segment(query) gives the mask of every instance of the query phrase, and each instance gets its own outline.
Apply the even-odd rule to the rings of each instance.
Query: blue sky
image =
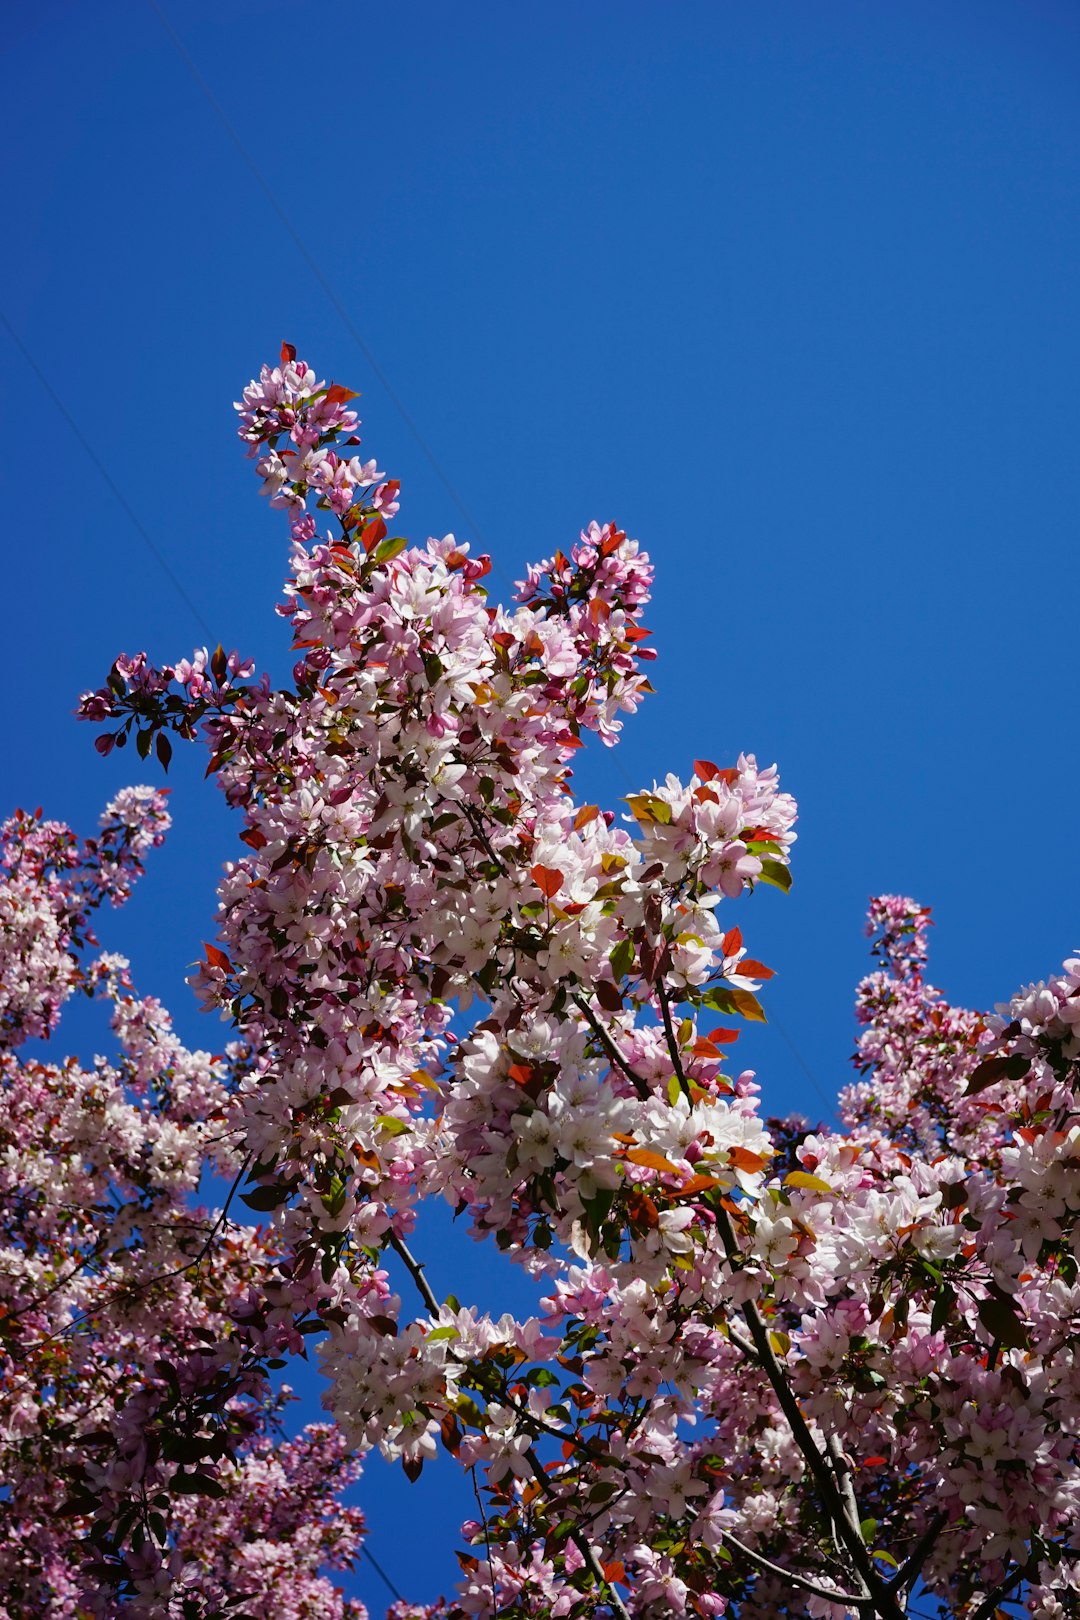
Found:
[[[907,891],[934,907],[933,974],[955,1000],[985,1006],[1052,970],[1079,941],[1076,589],[1080,198],[1080,11],[1048,0],[619,2],[348,5],[272,0],[96,0],[93,6],[42,0],[5,18],[5,147],[11,164],[0,306],[197,610],[169,580],[4,327],[9,688],[3,803],[40,804],[84,830],[137,761],[97,758],[70,710],[121,648],[176,658],[211,634],[285,675],[285,640],[272,613],[286,554],[283,519],[265,510],[234,434],[229,402],[285,338],[324,373],[361,390],[366,446],[403,485],[402,532],[479,537],[506,581],[594,518],[615,517],[655,555],[656,692],[616,752],[581,762],[582,794],[606,802],[697,757],[776,760],[803,810],[791,897],[764,892],[738,911],[750,950],[779,970],[752,1051],[769,1107],[821,1115],[849,1069],[852,988],[864,965],[861,915],[870,892]],[[183,974],[212,927],[213,887],[236,833],[192,756],[174,767],[175,831],[129,909],[105,929],[194,1042],[221,1039],[193,1010]],[[452,1585],[451,1528],[473,1505],[446,1474],[412,1488],[373,1461],[363,1489],[376,1555],[411,1597]],[[163,28],[165,14],[303,243],[301,252]],[[313,262],[371,351],[471,519],[464,518],[312,270]],[[439,1236],[443,1289],[498,1282]],[[386,1595],[367,1567],[354,1583],[375,1609]]]

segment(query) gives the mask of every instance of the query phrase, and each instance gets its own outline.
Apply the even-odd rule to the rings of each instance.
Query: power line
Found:
[[[361,1549],[363,1553],[374,1568],[388,1589],[397,1601],[402,1602],[406,1601],[403,1595],[396,1586],[376,1559],[365,1540],[362,1544]]]
[[[147,0],[147,4],[156,16],[163,30],[286,230],[290,238],[405,424],[434,472],[477,539],[483,541],[479,527],[410,413],[397,393],[352,319],[343,303],[261,170],[170,23],[158,0]]]
[[[206,635],[211,638],[213,634],[196,605],[149,532],[128,501],[100,457],[83,432],[76,418],[66,405],[4,312],[0,309],[0,318],[12,341],[21,353],[90,460],[139,535]]]
[[[790,1050],[801,1068],[824,1103],[826,1108],[831,1112],[835,1105],[835,1099],[830,1100],[818,1079],[785,1027],[774,1015],[770,1021]]]

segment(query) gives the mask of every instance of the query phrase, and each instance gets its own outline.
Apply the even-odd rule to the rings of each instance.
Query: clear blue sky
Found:
[[[582,762],[582,792],[607,801],[701,755],[723,762],[744,748],[777,762],[803,809],[792,896],[763,893],[738,913],[752,951],[779,970],[768,1004],[822,1089],[814,1091],[774,1022],[752,1047],[770,1107],[819,1114],[847,1074],[853,984],[863,969],[862,911],[870,892],[904,890],[935,907],[934,976],[955,999],[985,1006],[1049,971],[1080,942],[1077,719],[1080,10],[1046,0],[768,0],[316,4],[303,0],[163,0],[171,23],[475,521],[464,521],[146,0],[39,1],[7,12],[3,39],[9,250],[0,269],[0,305],[214,633],[284,674],[285,642],[272,612],[286,551],[282,520],[260,503],[228,409],[246,379],[288,339],[323,372],[362,390],[367,451],[404,483],[403,532],[477,534],[509,578],[595,517],[616,516],[656,557],[657,696],[628,728],[620,753]],[[70,710],[121,648],[175,657],[207,638],[3,329],[9,665],[3,804],[42,804],[84,830],[137,760],[99,761]],[[182,980],[211,924],[214,879],[236,836],[192,757],[175,768],[175,834],[106,942],[133,955],[139,982],[174,1006],[186,1037],[213,1045]],[[411,1489],[373,1460],[363,1490],[377,1555],[409,1596],[431,1596],[454,1581],[449,1527],[472,1508],[446,1472]],[[466,1262],[448,1248],[438,1285],[458,1289]],[[376,1609],[385,1595],[368,1567],[354,1585]]]

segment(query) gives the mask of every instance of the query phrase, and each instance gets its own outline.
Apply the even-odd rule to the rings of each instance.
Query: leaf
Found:
[[[978,1314],[981,1324],[994,1339],[1009,1348],[1026,1349],[1030,1347],[1030,1341],[1025,1327],[1018,1314],[1014,1301],[999,1288],[979,1304]]]
[[[664,1172],[678,1173],[678,1168],[670,1159],[659,1153],[646,1148],[633,1148],[626,1151],[625,1158],[634,1164]]]
[[[784,1185],[830,1194],[833,1190],[829,1183],[821,1178],[804,1171],[793,1171],[784,1178]]]
[[[295,346],[284,341],[281,346],[280,357],[282,366],[294,361],[296,357],[296,350]]]
[[[535,884],[545,896],[550,899],[561,889],[564,880],[562,872],[537,864],[530,869],[530,875]]]
[[[728,1149],[728,1156],[730,1164],[736,1168],[753,1173],[764,1169],[767,1162],[765,1157],[737,1145]]]
[[[738,972],[749,977],[762,980],[768,980],[775,976],[775,972],[757,960],[748,957],[742,959],[738,965]]]
[[[626,800],[635,818],[640,822],[648,822],[669,825],[672,820],[672,807],[668,802],[650,794],[629,795]]]
[[[720,768],[708,760],[695,759],[693,763],[694,774],[703,782],[712,780],[721,775]]]
[[[405,1134],[409,1129],[408,1124],[396,1115],[378,1116],[375,1126],[383,1133],[395,1137]]]
[[[343,404],[353,399],[360,397],[358,393],[337,384],[332,384],[324,396],[327,403],[332,404]]]
[[[366,523],[360,534],[361,543],[365,552],[370,554],[376,546],[387,534],[386,522],[377,514]]]
[[[735,1042],[739,1036],[739,1030],[716,1027],[705,1036],[698,1036],[692,1049],[692,1054],[695,1058],[707,1060],[721,1060],[724,1054],[719,1051],[717,1043],[728,1044]]]
[[[676,1194],[677,1198],[695,1197],[713,1190],[722,1184],[713,1177],[707,1175],[697,1174],[689,1177],[681,1186]]]
[[[172,755],[172,745],[164,733],[160,731],[157,735],[155,744],[157,757],[163,768],[167,771]]]
[[[760,1003],[749,991],[718,985],[709,988],[701,997],[702,1004],[719,1012],[729,1014],[736,1013],[750,1020],[766,1022],[765,1015]]]
[[[372,564],[379,565],[393,559],[405,549],[408,543],[406,538],[402,536],[384,538],[375,548],[371,555]]]
[[[956,1292],[949,1283],[943,1281],[938,1290],[932,1312],[930,1325],[932,1333],[936,1333],[943,1328],[951,1314],[956,1302]]]
[[[578,810],[573,820],[573,830],[580,831],[599,816],[599,808],[594,805],[587,805]]]
[[[736,926],[726,933],[722,942],[722,953],[726,957],[735,955],[742,947],[743,941],[740,928]]]
[[[1018,1080],[1025,1076],[1030,1070],[1030,1059],[1018,1053],[1007,1056],[992,1057],[982,1061],[971,1074],[964,1095],[972,1096],[1005,1079]]]
[[[762,861],[758,881],[766,883],[778,888],[786,893],[790,891],[792,884],[790,869],[777,860],[768,859]]]
[[[226,954],[214,945],[204,942],[204,949],[207,961],[210,966],[218,968],[225,972],[231,971],[231,963]]]
[[[411,1483],[416,1481],[420,1477],[423,1467],[423,1458],[409,1459],[402,1456],[402,1465],[404,1473]]]
[[[627,937],[623,937],[611,952],[609,960],[613,976],[617,980],[622,978],[632,970],[635,958],[633,942]]]
[[[189,1474],[178,1472],[171,1479],[169,1487],[174,1493],[205,1495],[216,1499],[225,1496],[226,1490],[222,1482],[213,1476],[198,1472]]]
[[[241,1195],[242,1202],[255,1211],[265,1212],[274,1210],[289,1199],[291,1188],[279,1185],[255,1187],[251,1192]]]

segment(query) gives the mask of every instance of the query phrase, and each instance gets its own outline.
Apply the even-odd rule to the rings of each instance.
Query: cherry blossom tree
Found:
[[[531,568],[509,608],[486,595],[489,562],[450,535],[414,548],[391,532],[400,487],[360,455],[353,393],[323,381],[286,346],[240,401],[240,428],[271,506],[288,512],[293,552],[281,613],[299,658],[282,690],[220,650],[163,666],[123,656],[81,713],[106,726],[97,743],[169,759],[173,737],[206,741],[212,774],[244,822],[196,987],[243,1043],[221,1122],[221,1150],[240,1164],[247,1203],[270,1217],[258,1260],[242,1247],[228,1265],[252,1271],[246,1306],[201,1354],[238,1381],[205,1425],[230,1468],[227,1434],[276,1359],[313,1327],[336,1431],[359,1453],[376,1448],[413,1478],[442,1450],[475,1478],[481,1517],[466,1524],[453,1617],[871,1615],[896,1620],[911,1606],[978,1620],[1019,1599],[1040,1620],[1076,1613],[1080,1583],[1077,1523],[1080,960],[989,1017],[952,1009],[924,978],[928,913],[901,897],[871,903],[877,970],[858,989],[860,1081],[844,1090],[836,1129],[762,1118],[755,1077],[732,1060],[742,1024],[765,1017],[758,993],[771,973],[749,953],[729,905],[762,883],[788,889],[796,805],[750,754],[641,789],[621,814],[576,801],[571,762],[591,734],[608,747],[647,693],[649,557],[613,523],[588,525],[578,543]],[[415,1237],[424,1200],[443,1199],[539,1287],[538,1315],[496,1317],[435,1291]],[[109,1465],[87,1465],[78,1510],[110,1488]],[[122,1432],[116,1456],[155,1429],[157,1407]],[[171,1532],[147,1531],[167,1567]],[[221,1248],[225,1226],[193,1240]]]

